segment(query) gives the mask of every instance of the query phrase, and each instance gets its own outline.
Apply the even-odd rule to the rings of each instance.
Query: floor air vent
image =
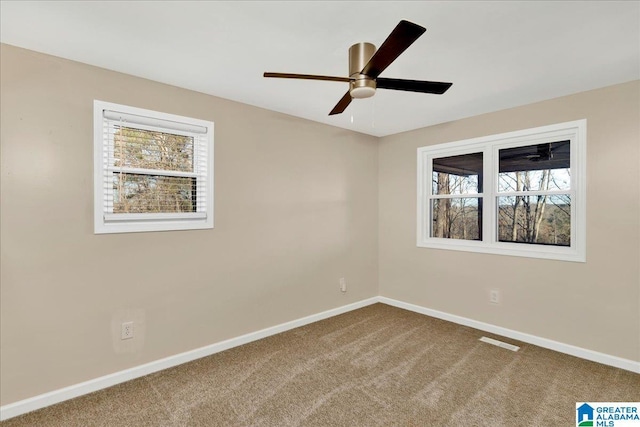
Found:
[[[517,351],[521,348],[520,347],[510,344],[502,342],[501,341],[486,337],[482,336],[479,340],[483,342],[487,343],[503,348],[513,351]]]

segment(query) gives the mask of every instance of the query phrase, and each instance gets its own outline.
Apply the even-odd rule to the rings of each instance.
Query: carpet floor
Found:
[[[470,328],[382,304],[370,306],[270,337],[2,422],[1,427],[44,426],[332,426],[575,426],[576,402],[601,401],[640,401],[640,375],[493,335]],[[520,351],[514,352],[478,341],[481,336],[488,336],[520,346]]]

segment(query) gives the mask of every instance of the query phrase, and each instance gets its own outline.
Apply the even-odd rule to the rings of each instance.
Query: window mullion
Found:
[[[497,219],[496,206],[495,199],[497,170],[498,166],[496,157],[497,151],[492,145],[486,144],[484,147],[483,170],[484,174],[483,179],[483,192],[485,196],[483,200],[483,241],[490,244],[495,243],[496,239]]]

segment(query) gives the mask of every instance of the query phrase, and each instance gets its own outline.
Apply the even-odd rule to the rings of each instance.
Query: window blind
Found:
[[[208,150],[207,127],[108,110],[103,110],[103,213],[105,221],[111,221],[195,219],[207,217],[208,171]]]
[[[191,132],[189,133],[207,134],[207,128],[203,126],[169,120],[160,119],[128,113],[109,110],[103,110],[103,117],[107,120],[115,122],[125,122],[131,125],[142,125],[163,128],[169,130]]]

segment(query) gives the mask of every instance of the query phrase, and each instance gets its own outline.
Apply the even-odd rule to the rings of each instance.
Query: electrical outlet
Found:
[[[500,291],[495,289],[494,290],[490,290],[489,295],[489,299],[490,303],[495,304],[500,304]]]
[[[339,281],[340,287],[340,291],[344,293],[347,292],[347,287],[345,278],[340,278]]]
[[[121,326],[121,339],[123,340],[130,339],[134,337],[134,322],[123,322]]]

